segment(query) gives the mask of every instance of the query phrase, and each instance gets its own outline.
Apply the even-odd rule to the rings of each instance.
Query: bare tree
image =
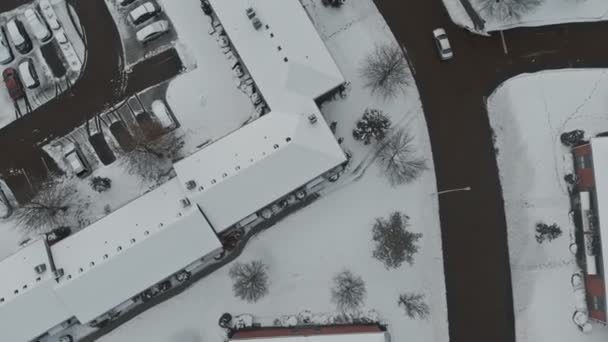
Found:
[[[378,152],[378,159],[383,167],[386,175],[392,185],[399,185],[408,183],[417,178],[421,173],[427,169],[426,160],[416,155],[414,150],[413,141],[414,137],[403,129],[399,129],[391,134]]]
[[[256,260],[249,263],[242,263],[238,262],[233,265],[229,271],[229,275],[233,281],[233,291],[234,295],[241,299],[251,303],[259,300],[268,293],[268,289],[269,281],[267,273],[267,267],[263,262]]]
[[[429,307],[424,300],[424,294],[408,293],[404,293],[399,296],[398,305],[403,307],[407,315],[411,318],[418,318],[423,319],[427,318],[430,313]]]
[[[338,310],[344,312],[355,311],[361,307],[366,297],[366,289],[365,284],[362,278],[353,274],[350,270],[344,270],[336,275],[334,278],[334,286],[331,290],[332,301],[336,303]]]
[[[479,10],[491,17],[500,20],[520,20],[523,15],[531,11],[543,3],[544,0],[477,0],[479,6]]]
[[[386,99],[394,97],[399,91],[403,91],[406,86],[410,84],[410,74],[404,53],[397,44],[386,43],[385,44],[377,45],[372,53],[366,57],[360,71],[361,76],[365,79],[365,86],[371,89],[372,94],[377,94]]]
[[[75,200],[76,191],[74,187],[58,182],[51,181],[43,184],[37,194],[31,200],[17,208],[14,213],[14,218],[16,225],[26,233],[37,233],[47,231],[56,227],[69,225],[71,218],[69,214],[69,210],[76,205]]]
[[[175,130],[155,139],[151,139],[140,131],[136,132],[133,138],[134,146],[132,150],[126,154],[123,160],[129,174],[138,174],[145,181],[157,181],[162,177],[169,174],[172,169],[172,161],[181,158],[181,149],[185,143],[182,135],[179,135]]]
[[[390,214],[389,219],[380,218],[376,218],[376,221],[372,229],[373,239],[376,245],[373,255],[378,260],[382,261],[387,269],[400,267],[405,260],[411,265],[414,261],[413,257],[419,248],[416,244],[418,240],[422,237],[422,233],[414,233],[407,230],[409,220],[409,216],[396,211]]]

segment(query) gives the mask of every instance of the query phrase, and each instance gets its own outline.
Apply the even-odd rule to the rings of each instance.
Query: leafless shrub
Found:
[[[51,181],[42,185],[36,196],[28,202],[17,208],[14,213],[14,218],[16,225],[26,233],[38,233],[50,230],[57,227],[70,225],[71,218],[69,212],[71,208],[76,206],[75,199],[76,191],[73,186],[61,182]]]
[[[137,132],[134,137],[134,146],[133,150],[127,153],[123,161],[128,173],[139,175],[145,181],[151,181],[155,182],[165,175],[168,175],[172,169],[172,162],[180,157],[180,152],[184,144],[183,136],[176,133],[175,130],[155,139],[150,139],[141,132]]]
[[[426,160],[415,154],[413,143],[413,136],[403,129],[399,129],[391,134],[387,139],[385,143],[380,149],[378,153],[378,158],[391,185],[399,185],[411,182],[418,177],[421,173],[427,169]]]
[[[403,307],[407,315],[411,318],[418,318],[423,319],[427,318],[430,313],[429,307],[424,300],[424,294],[404,293],[399,296],[398,305]]]
[[[365,86],[371,89],[372,94],[376,94],[381,96],[385,99],[389,99],[397,95],[399,91],[404,91],[405,87],[410,84],[410,75],[407,63],[403,52],[398,45],[386,43],[385,44],[377,45],[372,53],[366,57],[361,68],[360,73],[365,81]]]
[[[267,294],[269,281],[267,273],[267,266],[261,261],[256,260],[249,263],[242,263],[238,262],[233,265],[229,271],[229,275],[233,281],[233,292],[236,297],[251,303],[257,301]]]
[[[337,274],[334,278],[334,286],[331,291],[332,301],[336,303],[338,310],[343,312],[354,311],[358,310],[362,305],[366,296],[366,288],[363,279],[359,276],[354,275],[351,271],[346,270]]]

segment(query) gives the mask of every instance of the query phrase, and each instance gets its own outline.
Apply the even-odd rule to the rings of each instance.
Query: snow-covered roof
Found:
[[[389,342],[390,340],[385,332],[376,332],[372,333],[363,333],[341,334],[318,335],[306,336],[295,336],[273,337],[263,338],[241,339],[235,339],[231,341],[244,341],[267,342]]]
[[[346,157],[311,99],[308,111],[297,113],[286,113],[274,111],[249,124],[174,165],[177,174],[188,196],[198,203],[213,227],[220,232],[318,176],[344,162]],[[318,121],[312,124],[307,117],[313,113]],[[189,190],[187,182],[194,180],[197,186]]]
[[[196,205],[183,205],[179,200],[185,197],[176,178],[121,208],[78,233],[63,240],[50,248],[57,268],[63,268],[64,276],[60,278],[56,290],[61,299],[81,323],[86,323],[205,255],[221,247],[219,240]]]
[[[602,261],[604,268],[608,267],[608,189],[608,162],[608,138],[603,137],[601,138],[591,138],[591,146],[593,158],[593,168],[596,193],[597,207],[597,214],[599,222],[600,236],[603,240],[601,244],[602,248]],[[604,270],[604,277],[606,277],[606,273]]]
[[[53,288],[56,284],[52,268],[52,264],[45,241],[41,239],[21,249],[12,255],[0,262],[0,315],[0,322],[4,322],[0,333],[3,341],[30,341],[72,316],[54,293]],[[39,274],[34,270],[37,265],[44,265],[45,271]]]
[[[311,100],[317,98],[344,82],[344,78],[301,4],[298,0],[209,0],[221,23],[251,75],[272,110],[297,110],[284,96],[286,92],[296,93]],[[263,25],[257,31],[246,13],[247,8],[252,8]]]
[[[210,0],[211,5],[259,89],[269,105],[271,112],[174,165],[176,171],[188,196],[197,202],[214,228],[220,232],[345,161],[345,156],[315,103],[315,99],[342,84],[345,80],[298,0],[236,0],[232,1]],[[245,11],[252,7],[263,24],[257,31]],[[317,119],[317,123],[311,123],[309,118],[313,114]]]

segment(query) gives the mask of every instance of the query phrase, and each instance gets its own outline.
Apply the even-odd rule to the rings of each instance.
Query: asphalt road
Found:
[[[23,168],[35,174],[39,172],[41,155],[37,146],[42,142],[58,136],[63,136],[83,123],[86,119],[120,101],[129,95],[164,81],[178,74],[182,67],[182,63],[176,51],[171,49],[135,65],[130,73],[126,73],[123,69],[121,38],[104,0],[87,0],[85,1],[72,1],[76,12],[84,29],[87,40],[87,60],[83,72],[71,90],[62,94],[0,130],[0,146],[11,146],[10,150],[4,148],[0,150],[0,173],[7,174],[6,170],[10,168]],[[6,10],[25,2],[17,0],[1,0],[0,10]]]
[[[440,208],[451,342],[515,341],[514,315],[504,207],[490,128],[484,100],[503,81],[521,73],[569,67],[608,67],[608,47],[600,42],[605,41],[608,23],[571,24],[528,29],[509,30],[504,33],[508,54],[504,53],[499,34],[489,38],[473,35],[452,23],[440,0],[411,1],[389,0],[376,0],[377,5],[400,43],[405,47],[415,70],[415,78],[421,97],[430,134],[439,190],[471,185],[472,192],[449,193],[440,196]],[[430,31],[438,27],[445,27],[455,53],[454,61],[440,62]]]

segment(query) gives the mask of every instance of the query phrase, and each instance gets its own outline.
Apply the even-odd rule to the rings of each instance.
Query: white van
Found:
[[[24,13],[26,19],[28,23],[30,28],[34,35],[39,41],[43,43],[49,41],[52,36],[51,32],[47,26],[45,21],[43,21],[36,10],[29,8]]]
[[[32,50],[32,43],[22,23],[17,19],[11,19],[7,24],[7,29],[9,37],[16,49],[18,51],[22,54],[26,54]]]
[[[38,87],[40,84],[38,76],[32,61],[32,60],[28,58],[24,60],[19,64],[19,74],[23,84],[28,88],[32,89]]]

